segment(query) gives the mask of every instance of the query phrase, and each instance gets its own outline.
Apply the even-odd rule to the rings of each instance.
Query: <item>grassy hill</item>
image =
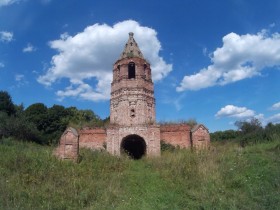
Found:
[[[66,161],[59,161],[52,156],[52,147],[38,145],[31,143],[23,143],[4,138],[0,142],[0,209],[116,209],[146,209],[227,209],[279,209],[280,203],[280,140],[241,148],[236,143],[213,143],[211,150],[195,152],[188,150],[165,151],[160,158],[149,159],[145,158],[137,161],[131,160],[126,157],[113,157],[104,152],[94,152],[87,150],[81,150],[81,160],[79,164]]]

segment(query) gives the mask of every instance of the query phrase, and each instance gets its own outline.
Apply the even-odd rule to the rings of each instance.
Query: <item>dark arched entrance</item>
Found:
[[[124,152],[128,154],[131,158],[135,159],[139,159],[145,155],[146,151],[146,144],[143,138],[137,135],[129,135],[122,140],[121,147],[122,152]]]

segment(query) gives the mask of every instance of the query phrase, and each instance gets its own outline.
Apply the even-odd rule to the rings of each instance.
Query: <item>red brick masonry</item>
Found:
[[[113,66],[113,79],[111,85],[110,116],[110,124],[107,129],[97,128],[85,128],[78,131],[72,128],[68,128],[61,137],[59,146],[55,153],[59,158],[66,159],[77,159],[79,147],[94,149],[98,150],[105,149],[112,155],[120,155],[123,149],[128,149],[140,151],[142,146],[142,154],[148,157],[159,156],[161,151],[160,143],[161,139],[167,143],[184,148],[196,147],[194,148],[208,147],[210,142],[210,136],[207,128],[203,125],[199,124],[192,128],[186,124],[180,124],[158,125],[156,122],[154,86],[152,79],[152,73],[150,64],[144,57],[139,48],[132,34],[130,31],[128,40],[120,57]],[[123,148],[125,144],[130,144],[130,146]]]
[[[161,125],[160,128],[160,139],[165,142],[175,146],[179,146],[181,148],[186,148],[191,147],[191,129],[189,125],[183,124],[169,124],[167,125]]]
[[[105,144],[106,140],[106,130],[102,128],[84,128],[79,131],[79,146],[84,148],[97,149],[97,150],[104,149]]]
[[[77,161],[79,153],[79,135],[75,128],[68,127],[62,135],[60,139],[59,145],[54,152],[55,156],[56,156],[61,159],[67,159]]]
[[[145,140],[150,139],[150,142],[155,142],[149,148],[147,152],[147,156],[158,156],[160,153],[160,146],[159,142],[153,140],[159,139],[149,135],[151,134],[160,136],[160,140],[175,146],[179,146],[181,148],[205,148],[209,147],[210,143],[210,136],[208,130],[204,125],[200,124],[197,125],[192,128],[186,124],[169,124],[167,125],[154,126],[142,127],[132,127],[109,128],[108,129],[102,128],[85,128],[77,131],[73,128],[67,128],[63,134],[60,139],[60,143],[59,147],[55,150],[55,155],[62,159],[70,159],[77,160],[79,151],[78,152],[79,148],[87,148],[95,150],[100,150],[104,149],[107,144],[107,151],[114,155],[120,155],[120,147],[119,149],[120,142],[116,141],[115,145],[110,142],[114,139],[111,139],[107,137],[122,139],[129,135],[136,133],[141,135]],[[158,133],[157,129],[159,129],[160,133]]]

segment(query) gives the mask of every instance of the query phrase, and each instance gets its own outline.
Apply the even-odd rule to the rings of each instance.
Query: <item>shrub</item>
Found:
[[[173,151],[177,148],[175,146],[168,143],[163,140],[160,141],[161,151]]]
[[[38,143],[43,143],[41,134],[37,129],[35,125],[31,122],[30,122],[22,116],[19,117],[9,116],[6,113],[0,112],[0,138],[9,137],[13,137],[20,140],[27,141],[32,141]]]

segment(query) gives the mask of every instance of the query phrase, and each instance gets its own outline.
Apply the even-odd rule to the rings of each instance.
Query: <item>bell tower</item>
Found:
[[[110,120],[110,123],[124,126],[128,126],[148,124],[153,124],[155,121],[155,109],[154,86],[152,81],[150,64],[144,58],[133,36],[132,32],[129,33],[129,38],[119,59],[115,63],[113,69],[113,80],[111,84]]]
[[[111,85],[110,118],[110,125],[107,127],[106,132],[107,151],[114,155],[121,155],[122,153],[126,153],[133,158],[138,159],[145,155],[150,156],[156,156],[160,155],[160,127],[156,123],[155,110],[154,86],[152,79],[150,63],[145,59],[136,42],[133,36],[134,34],[130,31],[129,37],[124,49],[119,58],[115,63],[113,67],[113,79]]]

